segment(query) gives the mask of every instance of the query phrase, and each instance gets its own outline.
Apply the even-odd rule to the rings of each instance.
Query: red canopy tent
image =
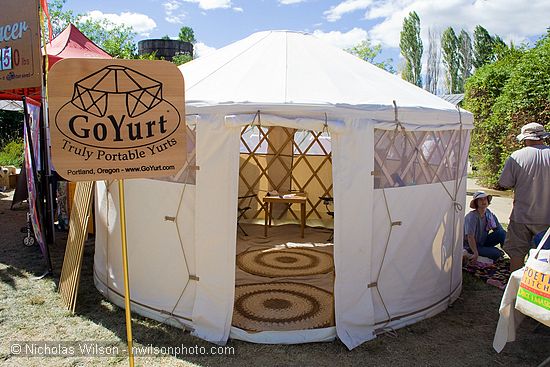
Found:
[[[56,37],[41,50],[44,55],[47,51],[49,69],[59,60],[67,58],[97,58],[110,59],[112,57],[86,37],[76,26],[70,24]],[[41,96],[41,90],[40,85],[32,88],[24,88],[0,91],[0,99],[20,100],[23,95],[34,99],[40,102]]]

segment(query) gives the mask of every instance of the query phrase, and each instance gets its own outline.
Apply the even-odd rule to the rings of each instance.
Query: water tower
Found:
[[[138,55],[148,54],[156,51],[156,56],[160,58],[164,58],[165,60],[172,61],[172,58],[177,54],[183,54],[193,55],[193,45],[192,43],[179,40],[165,39],[146,39],[138,42]]]

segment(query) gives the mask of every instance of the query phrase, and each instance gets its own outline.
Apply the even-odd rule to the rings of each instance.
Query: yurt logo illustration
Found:
[[[177,109],[168,101],[163,99],[163,87],[162,83],[126,66],[118,65],[109,65],[75,82],[71,100],[62,106],[55,116],[55,123],[58,129],[67,139],[91,147],[113,149],[126,149],[146,146],[166,140],[177,130],[181,123],[181,117]]]

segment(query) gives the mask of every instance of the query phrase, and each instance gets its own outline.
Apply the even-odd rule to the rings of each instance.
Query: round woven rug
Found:
[[[334,326],[334,302],[332,293],[310,285],[297,283],[286,282],[282,283],[267,283],[236,286],[235,301],[232,325],[248,331],[280,331],[301,330]]]
[[[297,248],[271,249],[259,249],[241,253],[237,257],[237,264],[242,270],[251,274],[267,277],[277,277],[302,276],[328,273],[333,270],[333,259],[331,254],[311,249],[301,248]]]

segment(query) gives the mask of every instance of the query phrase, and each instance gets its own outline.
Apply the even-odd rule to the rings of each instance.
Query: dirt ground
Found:
[[[330,366],[340,365],[349,366],[537,366],[550,356],[550,330],[530,319],[523,322],[518,331],[517,342],[509,343],[499,355],[491,348],[498,317],[498,312],[502,291],[487,285],[465,273],[463,292],[451,308],[432,318],[398,330],[393,334],[385,334],[350,351],[340,342],[293,345],[260,345],[230,340],[227,346],[234,347],[234,355],[216,356],[156,356],[136,357],[136,366]],[[47,342],[49,346],[59,343],[66,347],[71,342],[84,341],[119,346],[126,343],[125,315],[123,310],[103,299],[93,284],[93,239],[87,240],[76,315],[72,315],[62,307],[60,297],[56,290],[64,253],[66,234],[58,233],[56,244],[51,246],[54,276],[38,280],[32,279],[43,272],[44,264],[37,246],[25,247],[22,242],[24,235],[19,229],[25,225],[26,208],[10,211],[12,193],[0,193],[0,366],[128,366],[128,360],[124,354],[110,354],[106,356],[20,357],[12,347],[23,341]],[[210,344],[193,337],[179,329],[134,315],[132,322],[135,345],[157,347],[185,345],[211,348]]]

